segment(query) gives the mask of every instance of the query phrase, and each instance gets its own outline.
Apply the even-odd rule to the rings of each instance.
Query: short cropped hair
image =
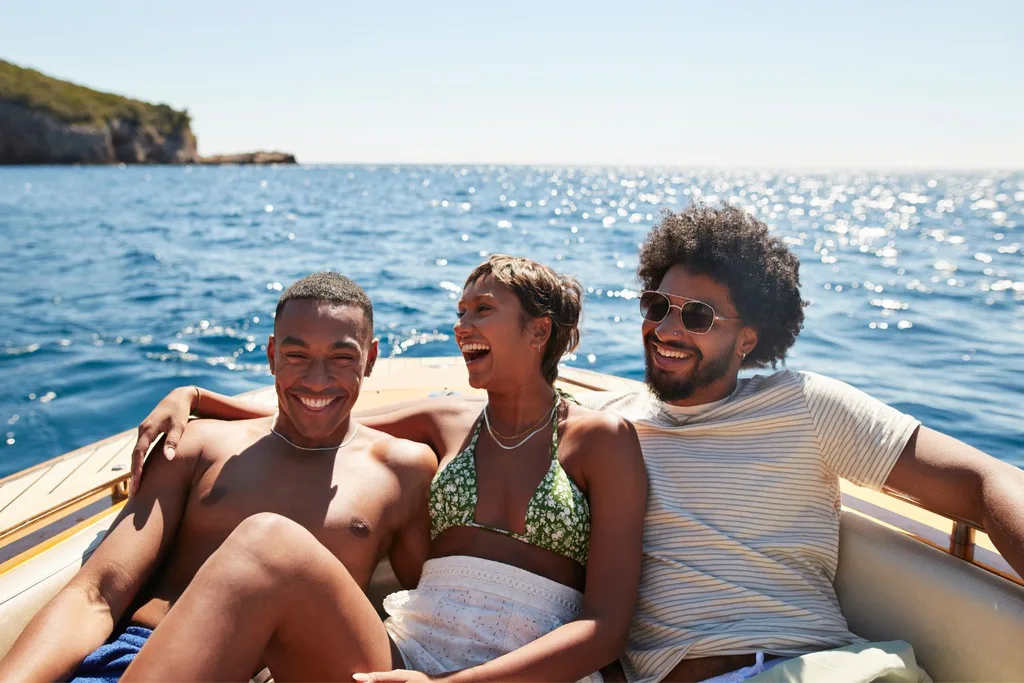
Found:
[[[285,290],[279,299],[276,310],[276,317],[280,315],[286,303],[293,300],[307,300],[320,301],[340,305],[351,305],[359,307],[364,313],[372,335],[373,325],[373,316],[372,303],[363,289],[349,278],[333,272],[319,272],[304,277],[294,283]]]
[[[657,289],[668,270],[675,265],[683,266],[688,272],[706,276],[726,286],[743,323],[757,328],[758,344],[744,359],[742,367],[750,368],[776,365],[793,345],[803,325],[805,304],[799,292],[799,260],[780,239],[771,235],[765,223],[743,210],[726,203],[713,207],[698,202],[679,212],[666,211],[640,248],[638,275],[644,289]]]

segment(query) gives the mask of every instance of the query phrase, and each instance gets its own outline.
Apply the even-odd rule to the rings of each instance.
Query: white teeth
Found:
[[[489,346],[479,343],[469,343],[461,346],[461,350],[464,352],[489,351]]]
[[[671,350],[661,347],[656,347],[657,352],[661,355],[670,358],[683,359],[688,358],[692,355],[690,353],[678,351]]]
[[[298,397],[301,403],[307,407],[313,409],[320,409],[324,408],[333,402],[336,398],[328,398],[314,399],[303,397]]]

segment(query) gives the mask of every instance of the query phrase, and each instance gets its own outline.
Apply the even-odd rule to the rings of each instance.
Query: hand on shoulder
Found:
[[[189,422],[181,434],[174,455],[174,459],[197,459],[202,453],[204,444],[212,440],[225,435],[222,425],[231,423],[223,423],[219,420],[205,419],[198,419]],[[159,458],[161,453],[159,445],[153,449],[150,459]]]

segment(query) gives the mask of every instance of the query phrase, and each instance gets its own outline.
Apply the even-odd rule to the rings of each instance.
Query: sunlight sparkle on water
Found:
[[[199,383],[234,394],[268,382],[264,344],[281,290],[300,276],[323,269],[342,272],[359,282],[372,298],[382,355],[453,355],[455,343],[439,330],[450,330],[462,278],[491,252],[526,255],[578,276],[587,290],[582,343],[571,362],[639,378],[644,374],[635,297],[637,250],[665,207],[678,210],[694,199],[728,199],[758,218],[800,258],[803,296],[814,301],[795,349],[794,366],[855,379],[860,388],[916,412],[929,423],[1010,459],[1017,458],[1020,429],[1012,387],[1024,385],[1024,340],[1020,313],[1024,300],[1020,226],[1024,224],[1024,174],[782,173],[740,170],[552,168],[486,166],[281,168],[270,183],[244,168],[196,166],[192,172],[152,167],[119,170],[115,187],[101,169],[17,169],[0,172],[0,186],[15,203],[9,245],[18,258],[0,262],[13,312],[0,357],[6,364],[0,414],[17,443],[6,446],[4,467],[16,469],[130,427],[125,406],[152,404],[172,385]],[[945,351],[972,359],[951,368]],[[845,348],[857,348],[860,361],[852,365]],[[136,201],[122,201],[127,187]]]

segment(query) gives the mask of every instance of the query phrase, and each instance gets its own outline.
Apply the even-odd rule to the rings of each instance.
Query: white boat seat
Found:
[[[840,559],[835,585],[840,604],[852,631],[872,641],[903,640],[913,645],[917,662],[937,681],[1021,681],[1024,670],[1024,588],[851,511],[843,511],[840,539]]]
[[[1024,665],[1024,588],[847,510],[841,528],[840,561],[835,590],[852,630],[872,641],[905,640],[913,644],[917,659],[936,681],[1019,681]],[[0,577],[0,658],[6,653],[32,616],[69,581],[103,536],[115,516],[113,512]],[[399,587],[386,561],[377,569],[369,593],[380,613],[380,599]]]

